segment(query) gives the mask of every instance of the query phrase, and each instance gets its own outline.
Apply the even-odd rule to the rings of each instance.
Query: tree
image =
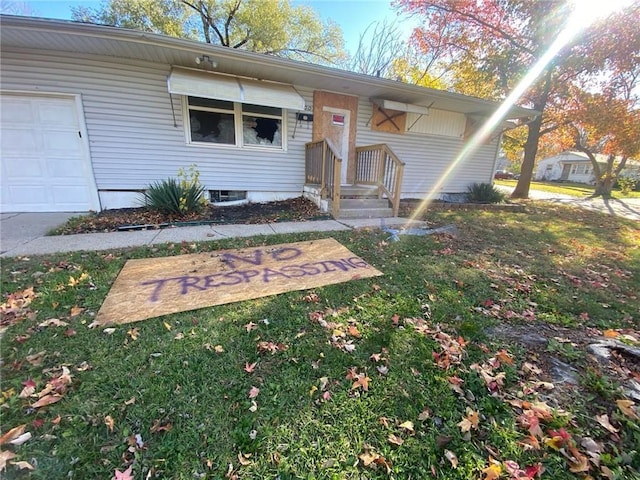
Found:
[[[505,96],[543,56],[560,33],[573,13],[575,2],[555,0],[545,1],[519,0],[397,0],[396,5],[404,11],[422,17],[424,24],[415,31],[412,40],[416,47],[430,55],[437,51],[439,67],[447,70],[457,91],[498,100]],[[520,178],[512,196],[520,198],[527,198],[540,139],[545,135],[559,128],[563,123],[557,121],[568,99],[571,86],[579,81],[583,83],[609,72],[613,65],[623,69],[639,60],[640,3],[636,2],[623,11],[593,25],[563,48],[555,58],[545,66],[538,78],[528,89],[522,103],[542,113],[524,126],[527,131],[523,147],[524,152]]]
[[[324,64],[334,64],[344,61],[343,40],[341,29],[332,21],[324,22],[310,7],[292,6],[288,0],[111,0],[103,2],[98,9],[83,7],[72,8],[73,20],[118,26],[185,38],[198,39],[205,42],[288,58]]]
[[[447,85],[440,79],[430,75],[431,66],[420,53],[403,39],[401,30],[397,21],[384,21],[371,23],[360,36],[357,50],[346,65],[346,69],[353,72],[401,81],[401,82],[419,85],[430,88],[445,89]]]
[[[610,197],[612,188],[626,164],[628,159],[640,155],[640,110],[636,109],[633,101],[615,97],[610,94],[591,93],[575,89],[571,107],[566,113],[569,120],[553,134],[562,149],[574,149],[585,153],[590,160],[594,171],[595,185],[594,196]],[[598,162],[598,154],[605,155],[606,161]]]

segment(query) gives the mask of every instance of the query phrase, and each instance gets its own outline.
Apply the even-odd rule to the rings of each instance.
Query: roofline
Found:
[[[215,45],[197,41],[118,27],[65,20],[36,17],[26,17],[10,15],[0,15],[0,26],[7,25],[27,29],[48,30],[71,35],[87,35],[99,38],[121,39],[137,43],[175,49],[198,54],[240,59],[246,62],[265,65],[265,63],[277,68],[300,71],[317,76],[331,77],[364,85],[374,84],[402,92],[411,92],[439,99],[453,98],[477,104],[480,107],[498,108],[500,102],[487,100],[458,93],[430,88],[348,71],[336,68],[287,59],[254,52]],[[541,113],[528,108],[513,106],[509,118],[531,118]]]

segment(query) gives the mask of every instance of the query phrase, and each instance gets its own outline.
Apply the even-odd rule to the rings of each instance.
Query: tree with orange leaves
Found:
[[[414,45],[431,58],[437,55],[439,67],[449,72],[451,82],[457,91],[498,100],[505,97],[545,53],[564,27],[573,13],[576,3],[565,0],[396,0],[395,5],[401,10],[423,20],[422,25],[415,29],[412,39]],[[527,130],[523,147],[524,153],[519,181],[512,196],[518,198],[527,198],[540,141],[543,136],[572,124],[577,125],[577,119],[569,119],[566,114],[568,102],[573,98],[572,91],[575,86],[601,91],[599,83],[603,77],[619,76],[621,72],[634,72],[640,60],[640,2],[636,0],[625,9],[591,25],[564,47],[544,69],[522,98],[522,103],[540,112],[539,116],[522,126]]]

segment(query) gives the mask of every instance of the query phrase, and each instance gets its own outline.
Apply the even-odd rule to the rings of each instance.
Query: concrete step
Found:
[[[341,219],[374,218],[386,218],[393,217],[393,210],[390,208],[347,208],[347,209],[341,207],[338,218]]]
[[[375,208],[389,208],[389,203],[387,199],[367,198],[341,198],[340,203],[340,209]]]

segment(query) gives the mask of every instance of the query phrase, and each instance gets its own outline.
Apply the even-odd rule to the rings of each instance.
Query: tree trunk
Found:
[[[606,199],[611,197],[611,193],[613,186],[614,182],[614,178],[608,174],[603,177],[605,178],[597,179],[592,197],[596,197],[601,196]]]
[[[540,133],[542,122],[542,115],[540,115],[528,125],[528,133],[526,142],[524,148],[524,156],[521,168],[520,178],[510,198],[517,198],[526,199],[529,195],[530,184],[532,180]]]
[[[538,146],[543,118],[544,110],[546,106],[552,85],[553,66],[551,64],[545,72],[545,76],[542,93],[534,102],[533,109],[541,112],[528,126],[528,133],[524,148],[524,156],[521,168],[520,177],[510,198],[517,198],[526,199],[529,195],[530,184],[532,180]]]

